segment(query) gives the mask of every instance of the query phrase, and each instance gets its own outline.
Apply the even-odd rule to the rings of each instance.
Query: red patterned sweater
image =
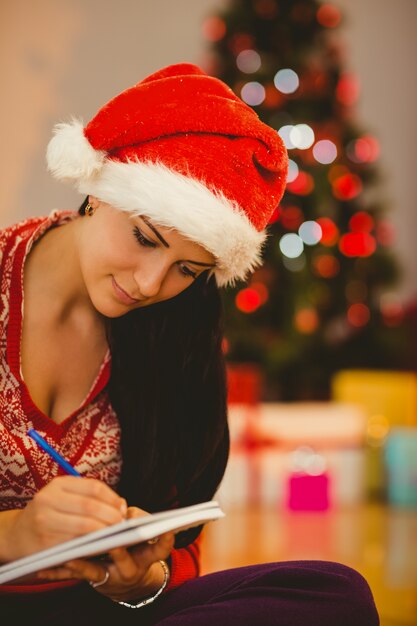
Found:
[[[112,487],[117,487],[121,468],[120,445],[120,429],[117,417],[110,403],[106,389],[110,374],[111,356],[108,352],[88,393],[78,409],[59,424],[55,423],[34,404],[22,376],[20,355],[23,305],[23,271],[25,259],[35,241],[50,228],[57,227],[79,216],[75,211],[54,211],[47,217],[31,218],[0,231],[0,279],[1,283],[0,300],[0,511],[24,507],[34,494],[55,476],[62,474],[62,470],[46,455],[38,449],[26,432],[33,427],[53,446],[83,475],[100,479]],[[171,576],[169,588],[173,588],[198,575],[199,571],[199,540],[186,548],[174,550],[171,555]],[[0,586],[0,593],[38,592],[79,583],[72,581],[53,583],[33,581],[33,584]]]

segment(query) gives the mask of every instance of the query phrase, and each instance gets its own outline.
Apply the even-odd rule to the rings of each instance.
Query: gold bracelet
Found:
[[[129,603],[127,602],[119,601],[118,604],[134,609],[140,608],[149,604],[153,603],[162,593],[166,587],[168,583],[170,574],[168,564],[163,560],[159,560],[164,572],[164,579],[162,585],[156,593],[152,596],[140,601],[136,604]]]

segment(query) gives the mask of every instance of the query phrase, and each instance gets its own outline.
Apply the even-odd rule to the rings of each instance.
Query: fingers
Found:
[[[138,576],[138,565],[131,554],[124,548],[116,548],[109,553],[121,579],[124,581],[129,581]]]
[[[126,515],[127,519],[135,518],[150,514],[145,511],[134,506],[130,506],[127,510],[127,514]]]
[[[146,543],[142,543],[131,550],[131,554],[137,565],[138,564],[145,564],[146,566],[155,561],[167,559],[171,552],[174,546],[175,536],[173,532],[168,532],[159,536],[158,541],[152,544]]]
[[[68,476],[64,477],[60,477],[62,480],[62,487],[63,491],[80,495],[83,495],[88,498],[98,501],[118,510],[125,516],[127,509],[126,501],[117,494],[106,484],[98,480],[90,478],[85,478],[81,481],[75,477]]]
[[[57,504],[57,508],[59,512],[75,516],[82,516],[88,519],[95,520],[105,525],[115,524],[120,522],[125,518],[120,507],[116,508],[101,500],[91,498],[82,494],[76,494],[68,492],[65,497],[60,500]]]

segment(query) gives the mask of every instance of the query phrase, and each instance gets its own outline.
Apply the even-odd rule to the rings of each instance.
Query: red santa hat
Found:
[[[104,105],[86,126],[78,119],[57,125],[47,151],[48,168],[56,178],[71,180],[81,193],[93,195],[119,209],[148,217],[161,226],[174,228],[191,240],[203,246],[216,257],[216,279],[220,287],[242,279],[260,263],[261,250],[266,237],[265,227],[282,197],[286,182],[288,160],[284,145],[277,132],[260,121],[255,111],[241,101],[227,85],[191,64],[179,64],[164,68],[123,92]]]

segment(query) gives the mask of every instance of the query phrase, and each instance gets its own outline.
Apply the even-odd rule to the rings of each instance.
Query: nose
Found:
[[[163,264],[150,263],[142,266],[135,271],[134,278],[140,292],[144,298],[151,298],[157,296],[160,291],[168,270]]]

